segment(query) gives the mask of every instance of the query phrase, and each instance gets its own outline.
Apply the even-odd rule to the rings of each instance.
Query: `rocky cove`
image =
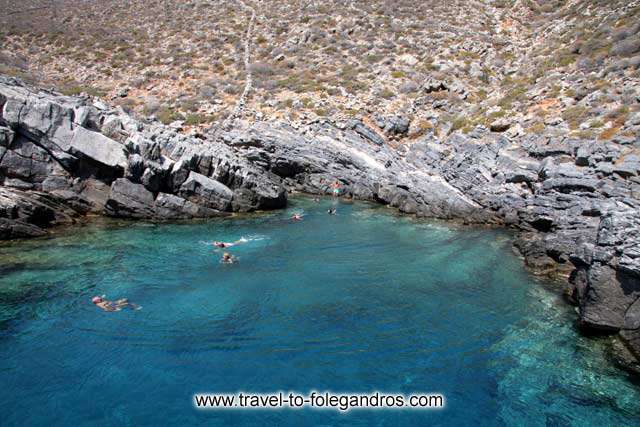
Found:
[[[405,138],[409,122],[404,117],[383,117],[374,125],[356,119],[338,122],[320,120],[296,127],[277,121],[256,122],[211,135],[181,133],[177,126],[165,126],[156,121],[135,118],[100,101],[85,97],[71,97],[29,86],[16,79],[0,77],[0,239],[12,239],[45,235],[50,227],[78,222],[90,215],[159,220],[201,218],[286,207],[288,193],[329,194],[331,182],[340,181],[345,197],[378,202],[415,216],[510,227],[517,231],[515,242],[527,265],[537,272],[567,277],[566,299],[578,308],[581,329],[586,333],[613,335],[616,358],[628,369],[637,371],[640,352],[640,204],[638,200],[640,163],[636,141],[624,139],[607,142],[540,135],[511,136],[500,128],[475,130],[467,134],[453,133],[444,138],[429,134],[413,140]]]

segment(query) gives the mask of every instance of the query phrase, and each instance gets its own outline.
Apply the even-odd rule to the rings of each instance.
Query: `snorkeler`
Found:
[[[225,248],[237,245],[238,244],[245,242],[247,240],[241,239],[238,240],[234,242],[227,242],[215,241],[214,240],[213,245],[219,248]]]
[[[221,263],[230,264],[231,264],[237,261],[237,259],[227,252],[225,252],[221,260]]]
[[[301,214],[297,214],[297,213],[293,215],[292,215],[291,219],[295,221],[301,221],[303,218]]]
[[[142,307],[136,304],[131,303],[125,298],[120,299],[113,301],[106,300],[104,295],[102,296],[96,296],[92,298],[92,303],[103,310],[108,312],[121,311],[124,307],[129,307],[135,310],[142,308]]]

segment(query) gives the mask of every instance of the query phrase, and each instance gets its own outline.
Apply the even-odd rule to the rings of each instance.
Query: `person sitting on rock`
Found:
[[[108,312],[121,311],[124,307],[129,307],[136,310],[142,308],[135,304],[129,302],[128,299],[124,298],[113,301],[106,300],[104,295],[102,296],[96,296],[92,298],[92,303],[103,310]]]
[[[231,264],[235,262],[236,262],[236,258],[231,255],[230,253],[226,252],[225,252],[222,257],[221,262],[227,264]]]

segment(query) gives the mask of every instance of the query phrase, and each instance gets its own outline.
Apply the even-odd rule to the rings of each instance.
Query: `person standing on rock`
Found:
[[[333,188],[333,193],[334,197],[338,197],[340,195],[341,189],[342,184],[337,180],[331,185],[332,190]]]

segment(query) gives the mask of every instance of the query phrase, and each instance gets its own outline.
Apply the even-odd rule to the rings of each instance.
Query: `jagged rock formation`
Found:
[[[318,121],[299,129],[277,122],[262,122],[221,134],[217,141],[185,136],[156,122],[137,121],[125,113],[85,99],[65,97],[25,87],[15,80],[0,79],[0,238],[42,235],[46,227],[73,222],[79,217],[91,213],[134,218],[169,219],[215,216],[230,212],[285,207],[287,190],[319,194],[329,193],[331,182],[341,181],[345,196],[380,202],[417,216],[460,220],[469,223],[506,225],[519,231],[515,243],[529,265],[538,271],[564,273],[569,279],[567,298],[579,307],[581,324],[586,331],[620,335],[627,345],[616,350],[640,356],[640,203],[638,199],[640,160],[635,152],[638,141],[596,142],[560,137],[535,136],[515,137],[483,129],[438,140],[432,133],[406,145],[391,146],[385,137],[406,130],[406,121],[399,117],[380,119],[384,135],[359,120],[340,122]]]
[[[124,114],[116,114],[100,103],[92,103],[85,99],[58,96],[42,91],[37,92],[3,78],[0,82],[0,105],[2,109],[0,149],[0,179],[3,185],[0,195],[0,237],[7,238],[41,235],[46,227],[58,224],[73,222],[76,217],[91,213],[105,214],[118,217],[149,218],[186,218],[215,216],[234,211],[246,211],[283,207],[286,202],[285,190],[276,176],[263,171],[237,155],[223,144],[186,137],[162,126],[143,126]]]

